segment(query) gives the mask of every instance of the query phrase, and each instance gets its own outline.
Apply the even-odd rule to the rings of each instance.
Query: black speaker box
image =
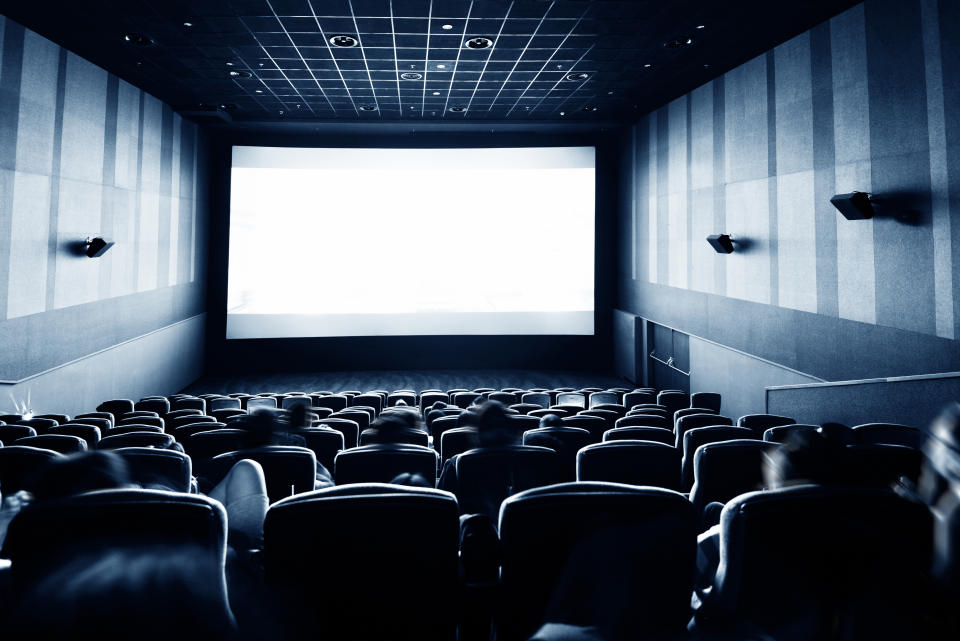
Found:
[[[707,241],[717,253],[721,253],[728,254],[734,252],[734,247],[733,242],[730,236],[726,234],[721,234],[717,235],[711,235],[707,237]]]
[[[860,220],[869,219],[874,216],[874,211],[868,193],[855,191],[847,194],[838,194],[832,197],[830,201],[843,216],[849,220]]]

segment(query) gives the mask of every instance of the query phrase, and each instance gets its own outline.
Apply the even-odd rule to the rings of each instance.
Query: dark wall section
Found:
[[[212,200],[208,334],[208,372],[214,374],[257,371],[262,372],[354,369],[541,368],[572,370],[608,371],[612,365],[612,302],[614,294],[615,253],[611,249],[615,242],[618,147],[615,138],[606,132],[565,134],[520,132],[506,133],[495,132],[409,131],[363,133],[367,130],[305,134],[283,133],[282,124],[274,131],[220,135],[213,140],[211,160]],[[501,147],[597,145],[595,336],[442,336],[313,338],[225,340],[231,145],[311,147]],[[322,281],[339,275],[320,275],[316,295],[322,295]]]
[[[868,0],[642,118],[622,139],[624,192],[619,211],[621,246],[617,308],[829,381],[960,370],[960,278],[960,222],[960,102],[957,94],[960,83],[960,11],[956,2],[929,0]],[[828,203],[831,195],[858,190],[874,194],[877,214],[871,221],[847,221]],[[732,255],[717,255],[704,240],[708,234],[726,232],[743,241]]]

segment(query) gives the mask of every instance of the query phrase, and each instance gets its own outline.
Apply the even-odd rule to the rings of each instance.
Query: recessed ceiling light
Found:
[[[331,45],[339,47],[353,47],[358,45],[358,39],[350,35],[334,35],[329,40]]]
[[[375,111],[376,107],[372,105],[362,105],[361,104],[360,109],[364,111]]]
[[[563,111],[561,111],[560,114],[560,116],[565,116],[565,112]]]
[[[234,64],[235,63],[227,61],[229,62],[226,62],[226,65],[229,66],[234,66]]]
[[[152,38],[141,33],[135,32],[131,32],[123,34],[123,40],[130,44],[138,46],[150,46],[155,44]]]
[[[684,37],[672,39],[664,43],[665,48],[671,48],[676,49],[685,47],[694,44],[694,39],[688,36],[684,36]]]
[[[299,104],[297,104],[295,105],[297,109],[300,109],[301,107],[301,105]]]
[[[607,95],[613,95],[614,93],[613,91],[609,91],[608,90]]]
[[[254,93],[262,94],[263,92],[262,90],[258,89],[254,91],[256,92]]]
[[[441,95],[439,91],[436,91],[432,92],[432,95],[437,96]]]
[[[264,65],[265,64],[261,62],[260,64],[259,62],[259,67],[263,67]]]
[[[253,74],[248,71],[229,70],[229,76],[232,78],[251,78]]]
[[[184,21],[183,26],[188,27],[192,27],[193,25],[193,23],[189,22],[185,22]]]
[[[236,109],[236,104],[230,103],[223,103],[225,104],[220,104],[220,109],[227,111],[231,111]]]
[[[458,105],[457,105],[449,107],[449,111],[457,113],[461,113],[465,111],[466,111],[466,107]]]
[[[643,65],[645,69],[646,68],[651,68],[652,66],[652,65],[648,63]]]
[[[465,46],[470,49],[484,49],[493,46],[493,42],[490,38],[484,37],[474,37],[465,41]]]
[[[445,69],[446,67],[446,65],[444,64],[438,64],[437,67],[439,69]]]
[[[279,113],[280,116],[284,115],[284,111],[282,110],[280,110]]]
[[[453,29],[453,25],[451,24],[444,24],[440,27],[444,30],[451,30]]]
[[[696,29],[700,30],[705,29],[705,25],[701,24],[696,26]]]
[[[589,78],[589,74],[584,72],[577,72],[573,73],[569,73],[563,78],[568,81],[583,81]]]
[[[399,75],[401,79],[410,81],[414,81],[422,79],[422,74],[415,72],[406,72]]]
[[[597,111],[597,107],[592,107],[592,111]]]

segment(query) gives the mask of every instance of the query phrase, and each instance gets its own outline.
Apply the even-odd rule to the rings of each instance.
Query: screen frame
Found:
[[[251,371],[265,372],[368,369],[495,368],[508,367],[608,371],[612,365],[612,312],[616,278],[615,233],[621,142],[616,129],[569,130],[506,129],[498,131],[480,125],[472,130],[431,128],[416,130],[406,124],[393,126],[324,128],[262,127],[248,131],[228,130],[210,132],[210,211],[207,358],[209,374]],[[356,148],[473,148],[593,146],[595,150],[594,335],[437,335],[226,339],[226,315],[231,162],[233,146]]]

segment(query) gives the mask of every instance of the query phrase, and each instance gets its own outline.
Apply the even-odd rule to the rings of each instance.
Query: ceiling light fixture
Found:
[[[361,105],[360,108],[363,111],[368,111],[366,112],[375,111],[376,107],[372,105]]]
[[[651,68],[652,66],[652,65],[648,63],[643,65],[644,68]]]
[[[696,26],[696,29],[701,30],[705,29],[705,25],[701,24]]]
[[[399,75],[401,79],[410,81],[414,81],[422,79],[422,74],[415,72],[406,72]]]
[[[449,107],[449,111],[456,113],[461,113],[466,111],[466,107],[458,105],[457,105]]]
[[[227,61],[229,62],[226,62],[226,65],[229,66],[234,66],[234,64],[235,63]]]
[[[664,43],[665,48],[677,49],[692,45],[695,42],[693,38],[688,36],[683,36],[685,37],[676,38],[668,41]]]
[[[444,64],[438,64],[437,67],[439,69],[445,69],[446,67],[446,65]]]
[[[262,90],[258,89],[254,91],[256,92],[254,93],[262,94],[263,92]]]
[[[123,34],[123,40],[130,44],[138,46],[150,46],[156,43],[153,39],[141,33],[133,32]]]
[[[184,21],[183,26],[188,27],[188,28],[193,26],[193,23],[189,22],[185,22]]]
[[[432,95],[437,96],[441,95],[439,91],[436,91],[432,92]]]
[[[474,37],[465,41],[464,46],[467,48],[476,50],[489,48],[493,46],[493,42],[490,38],[484,37]]]
[[[561,111],[560,114],[560,116],[565,116],[565,112],[563,111]]]
[[[353,47],[358,45],[358,39],[350,35],[334,35],[329,40],[330,44],[337,47]]]
[[[248,71],[229,70],[229,76],[232,78],[252,78],[252,73]]]
[[[451,30],[453,29],[453,25],[451,24],[444,24],[440,27],[444,30]]]
[[[565,76],[563,80],[570,81],[583,81],[589,78],[589,74],[584,72],[576,72],[574,73],[570,73]]]

